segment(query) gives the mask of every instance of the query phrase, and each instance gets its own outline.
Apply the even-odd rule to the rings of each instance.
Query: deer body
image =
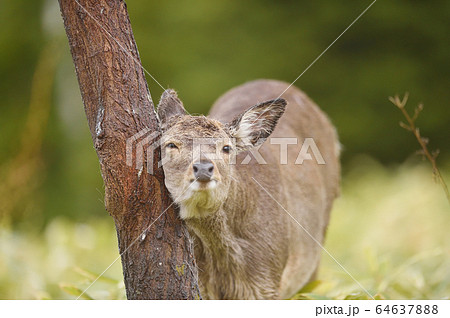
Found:
[[[195,242],[195,255],[199,270],[199,280],[202,296],[207,299],[277,299],[290,297],[313,278],[318,266],[323,241],[333,200],[339,193],[339,145],[336,132],[329,120],[307,96],[295,87],[289,88],[283,95],[284,100],[274,99],[289,87],[287,83],[270,80],[258,80],[234,88],[217,100],[207,118],[188,116],[173,91],[163,95],[158,111],[163,127],[163,153],[168,159],[164,166],[166,185],[180,208],[180,216],[184,219]],[[196,156],[188,145],[191,139],[204,137],[221,139],[234,138],[236,142],[230,146],[219,140],[214,147],[222,147],[224,154],[223,160],[212,160]],[[313,139],[325,163],[320,165],[314,157],[299,164],[295,164],[305,138]],[[288,144],[286,158],[288,164],[283,164],[281,145],[270,142],[280,138],[297,138],[298,144]],[[250,162],[244,161],[252,148],[260,146],[258,152],[266,163],[259,162],[250,154]],[[231,155],[227,151],[230,147],[235,155],[235,164],[231,164]]]

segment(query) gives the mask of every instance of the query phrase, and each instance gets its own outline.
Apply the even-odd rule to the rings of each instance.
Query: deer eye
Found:
[[[223,147],[222,150],[224,153],[229,153],[231,151],[231,147],[228,145],[227,145]]]
[[[166,145],[167,148],[174,149],[178,149],[178,148],[174,143],[170,143]]]

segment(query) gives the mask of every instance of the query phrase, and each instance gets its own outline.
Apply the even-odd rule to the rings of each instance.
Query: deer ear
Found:
[[[162,95],[159,103],[157,109],[158,116],[162,127],[165,127],[170,117],[184,115],[186,114],[186,110],[185,110],[182,102],[178,97],[176,92],[172,89],[166,89]]]
[[[231,123],[227,124],[228,131],[231,137],[236,139],[236,148],[239,150],[245,150],[263,143],[270,135],[274,129],[279,119],[282,115],[284,113],[287,102],[283,99],[279,98],[279,99],[272,100],[261,103],[250,108],[235,118]]]

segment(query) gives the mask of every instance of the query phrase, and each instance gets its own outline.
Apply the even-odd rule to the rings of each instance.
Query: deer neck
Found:
[[[187,220],[186,223],[190,231],[197,237],[201,244],[200,255],[195,256],[199,258],[199,262],[202,259],[209,262],[216,263],[215,266],[224,268],[228,268],[231,262],[236,265],[242,262],[242,250],[230,228],[225,214],[221,208],[214,215],[210,215],[204,218],[192,219]]]
[[[226,199],[216,211],[204,217],[186,219],[186,224],[190,232],[196,240],[195,245],[195,256],[198,266],[200,279],[202,283],[201,290],[204,297],[211,299],[247,299],[258,298],[248,281],[254,268],[249,268],[248,263],[248,246],[252,246],[252,242],[247,241],[252,235],[244,231],[245,227],[237,227],[238,224],[245,224],[254,211],[252,196],[252,191],[244,191],[244,185],[239,181],[235,179],[230,186]]]
[[[239,243],[242,239],[237,238],[231,225],[235,222],[231,219],[238,213],[234,209],[239,208],[239,202],[243,199],[238,197],[239,192],[239,182],[232,181],[226,199],[215,211],[209,213],[205,216],[200,218],[190,218],[185,221],[191,233],[195,235],[200,242],[197,243],[201,245],[200,252],[196,251],[196,257],[199,261],[203,259],[213,262],[217,266],[228,268],[230,266],[240,266],[243,262],[243,252]]]

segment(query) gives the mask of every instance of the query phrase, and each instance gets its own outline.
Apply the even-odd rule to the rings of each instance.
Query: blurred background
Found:
[[[330,117],[337,128],[344,148],[342,156],[343,172],[342,195],[336,202],[326,243],[329,252],[371,292],[382,298],[450,298],[450,239],[448,232],[450,209],[442,188],[433,181],[431,165],[414,153],[420,148],[412,134],[398,126],[402,116],[398,109],[387,100],[389,96],[411,92],[407,107],[411,114],[419,102],[426,106],[417,121],[423,135],[430,138],[429,149],[441,149],[437,160],[445,179],[450,180],[450,110],[450,44],[450,2],[443,0],[384,1],[380,0],[333,45],[295,84],[307,93]],[[97,158],[92,144],[57,0],[1,0],[0,5],[0,127],[0,299],[72,299],[88,286],[118,255],[113,221],[105,211],[103,201],[104,191]],[[128,9],[143,65],[164,87],[176,88],[190,113],[207,113],[215,99],[232,87],[257,78],[272,78],[292,82],[372,1],[206,1],[164,1],[128,0]],[[365,298],[358,286],[325,253],[318,281],[303,291],[301,298]],[[83,296],[97,299],[124,298],[120,259]],[[151,94],[156,104],[163,89],[148,77]]]

